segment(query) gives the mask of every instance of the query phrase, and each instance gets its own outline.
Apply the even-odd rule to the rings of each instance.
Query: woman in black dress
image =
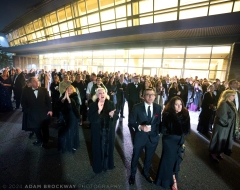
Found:
[[[173,82],[170,87],[168,93],[168,101],[170,101],[172,97],[176,96],[180,96],[180,93],[182,92],[179,91],[177,82]]]
[[[216,97],[213,92],[214,92],[214,86],[212,85],[210,85],[207,90],[209,91],[205,93],[203,97],[202,106],[201,104],[202,109],[200,114],[199,117],[199,122],[197,128],[198,131],[203,134],[207,134],[209,130],[212,130],[212,126],[216,109],[217,102],[216,101]]]
[[[58,150],[60,150],[63,152],[68,151],[74,153],[79,146],[80,145],[78,124],[80,117],[80,106],[78,96],[76,92],[76,89],[71,85],[70,85],[63,94],[62,96],[57,103],[57,108],[60,113],[59,114],[58,123],[59,127],[58,136]]]
[[[115,131],[116,121],[118,117],[114,106],[113,102],[109,100],[109,97],[106,92],[104,88],[97,88],[96,91],[96,95],[93,96],[93,103],[90,104],[89,109],[88,117],[91,124],[91,128],[92,150],[92,157],[93,161],[92,165],[94,173],[100,173],[109,169],[114,169],[114,160],[113,156],[115,136]]]
[[[56,75],[54,76],[54,80],[51,84],[50,87],[52,102],[53,116],[57,116],[57,112],[56,107],[55,105],[57,101],[58,101],[60,97],[59,86],[60,81],[58,76]]]
[[[168,102],[163,111],[162,118],[162,127],[161,131],[163,135],[162,140],[163,145],[161,158],[157,176],[156,181],[156,185],[160,185],[164,188],[172,188],[172,190],[177,190],[178,173],[181,161],[182,161],[182,153],[184,150],[184,140],[185,142],[184,136],[190,133],[190,119],[188,111],[185,107],[183,102],[180,97],[175,96]]]
[[[11,77],[9,77],[9,73],[7,69],[6,68],[3,72],[2,76],[0,76],[0,112],[12,111],[13,109],[11,99],[12,83]]]
[[[117,91],[117,86],[115,81],[114,80],[114,76],[111,76],[111,77],[109,81],[106,85],[106,86],[108,93],[109,96],[111,101],[114,103],[114,104],[116,108],[117,102],[117,95],[116,97]]]

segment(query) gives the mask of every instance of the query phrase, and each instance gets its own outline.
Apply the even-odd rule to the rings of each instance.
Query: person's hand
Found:
[[[115,109],[111,111],[110,110],[109,115],[112,119],[114,114],[116,110],[116,109]]]
[[[180,95],[181,93],[182,92],[178,91],[177,95]]]
[[[47,115],[52,116],[53,112],[52,114],[52,111],[49,111],[47,114]]]
[[[98,112],[100,115],[101,110],[102,111],[104,104],[105,103],[98,102]]]
[[[145,132],[150,132],[151,130],[151,125],[142,125],[141,124],[140,129]]]
[[[121,90],[123,90],[123,88],[118,88]]]

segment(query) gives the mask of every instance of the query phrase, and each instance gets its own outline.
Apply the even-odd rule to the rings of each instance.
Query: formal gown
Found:
[[[115,109],[115,107],[112,101],[106,99],[104,105],[103,109],[99,115],[98,112],[98,99],[97,101],[90,104],[89,109],[88,117],[91,124],[91,130],[92,152],[92,167],[94,172],[96,173],[100,173],[103,171],[110,170],[114,168],[114,158],[113,154],[114,150],[115,132],[116,121],[118,117],[116,111],[113,118],[110,118],[109,113],[111,111]]]
[[[0,83],[1,81],[0,88],[0,112],[12,111],[13,109],[13,108],[11,100],[11,95],[12,87],[10,86],[3,86],[3,84],[11,84],[12,82],[10,77],[5,80],[0,76]]]
[[[80,106],[78,97],[77,93],[72,93],[69,97],[71,101],[69,104],[67,99],[62,103],[61,101],[65,94],[65,92],[56,104],[57,110],[59,111],[58,126],[59,129],[58,134],[58,150],[63,152],[63,153],[67,151],[71,152],[76,150],[80,146],[79,133],[79,128],[78,124],[80,117]]]
[[[161,186],[164,188],[168,188],[172,186],[174,183],[173,179],[173,175],[175,175],[177,181],[178,179],[178,173],[180,169],[180,164],[182,161],[182,154],[184,151],[183,145],[185,140],[184,137],[186,135],[190,132],[190,119],[189,115],[183,116],[179,116],[173,113],[169,113],[165,112],[164,114],[163,112],[162,123],[162,128],[161,130],[163,134],[162,141],[162,153],[156,180],[156,185]]]

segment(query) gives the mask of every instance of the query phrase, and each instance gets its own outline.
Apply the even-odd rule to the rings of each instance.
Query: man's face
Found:
[[[38,89],[39,83],[37,78],[33,78],[31,82],[31,86],[36,89],[37,87]]]
[[[134,77],[134,82],[137,83],[139,82],[139,77]]]
[[[20,74],[20,69],[16,69],[16,74]]]
[[[147,104],[152,104],[153,103],[155,99],[155,95],[154,91],[150,90],[146,91],[146,92],[144,96],[144,99]]]
[[[229,86],[233,89],[237,89],[238,87],[238,81],[233,81],[231,85]]]

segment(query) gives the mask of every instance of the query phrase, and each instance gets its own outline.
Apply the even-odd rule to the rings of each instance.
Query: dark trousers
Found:
[[[117,110],[119,114],[120,112],[120,116],[123,116],[124,107],[125,103],[125,100],[120,100],[122,101],[117,101]]]
[[[136,173],[138,164],[138,161],[143,151],[144,148],[145,150],[145,157],[143,170],[143,174],[148,177],[149,177],[149,171],[152,161],[153,156],[157,147],[158,143],[153,143],[148,139],[137,139],[139,138],[135,136],[134,141],[133,155],[131,165],[131,176],[134,177]]]
[[[19,108],[20,107],[22,92],[22,88],[18,88],[14,87],[14,95],[16,102],[16,108]]]
[[[38,141],[42,142],[47,143],[49,139],[49,129],[48,124],[49,126],[49,121],[47,120],[43,122],[41,126],[42,127],[34,128],[33,130],[35,133]]]

